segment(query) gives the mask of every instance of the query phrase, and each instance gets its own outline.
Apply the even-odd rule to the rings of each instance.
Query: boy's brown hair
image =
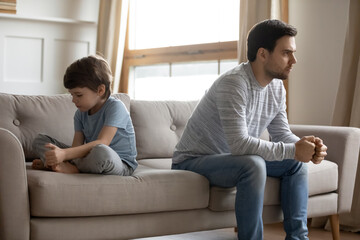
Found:
[[[106,99],[110,96],[111,92],[110,88],[112,80],[112,73],[109,65],[105,59],[100,56],[96,55],[90,55],[92,56],[85,57],[78,60],[73,63],[67,68],[63,79],[64,87],[68,89],[72,89],[78,87],[82,88],[86,87],[97,93],[99,85],[104,84],[105,88],[105,92],[104,96]]]

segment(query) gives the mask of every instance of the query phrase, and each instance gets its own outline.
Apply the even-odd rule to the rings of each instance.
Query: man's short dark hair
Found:
[[[296,36],[297,32],[296,28],[279,20],[264,20],[253,27],[250,31],[248,35],[247,44],[247,56],[249,61],[252,62],[256,60],[256,56],[259,48],[264,48],[271,52],[273,51],[276,45],[277,40],[284,36],[289,36],[293,37]]]
[[[112,80],[112,73],[109,65],[105,59],[100,56],[96,55],[90,55],[92,56],[85,57],[78,60],[73,63],[67,68],[63,79],[64,87],[68,89],[72,89],[78,87],[82,88],[86,87],[97,93],[99,85],[104,84],[105,88],[105,93],[104,97],[107,98],[110,96],[111,92],[110,88]]]

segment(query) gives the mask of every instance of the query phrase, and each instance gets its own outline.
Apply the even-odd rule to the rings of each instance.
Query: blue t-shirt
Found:
[[[78,109],[74,116],[74,123],[75,131],[81,131],[84,135],[86,144],[87,143],[97,140],[100,132],[104,126],[110,126],[118,128],[116,133],[109,146],[119,155],[122,160],[135,170],[138,164],[136,160],[137,151],[136,150],[135,134],[134,129],[130,115],[122,101],[118,100],[113,97],[109,97],[99,111],[92,115],[89,115],[88,112],[82,112]]]

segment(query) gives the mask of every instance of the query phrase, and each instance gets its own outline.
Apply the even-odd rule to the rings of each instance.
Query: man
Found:
[[[249,32],[247,53],[249,62],[243,63],[219,77],[203,97],[194,111],[175,150],[173,157],[173,169],[181,169],[196,172],[208,178],[211,185],[228,188],[236,186],[237,190],[235,204],[235,209],[238,231],[238,239],[251,240],[263,239],[263,233],[262,214],[265,184],[267,175],[281,179],[281,204],[284,215],[284,228],[288,239],[308,239],[307,218],[308,178],[307,162],[320,163],[326,155],[327,148],[323,143],[321,139],[313,136],[307,136],[300,139],[290,131],[286,113],[286,93],[281,79],[286,79],[296,61],[294,54],[296,50],[295,37],[298,31],[293,27],[278,20],[266,20],[255,25]],[[258,139],[260,135],[267,128],[271,138],[271,142]]]

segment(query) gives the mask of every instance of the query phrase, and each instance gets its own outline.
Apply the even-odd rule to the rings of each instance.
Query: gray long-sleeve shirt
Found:
[[[295,152],[295,143],[300,139],[290,131],[286,113],[286,93],[281,79],[274,79],[266,87],[262,87],[255,78],[250,63],[246,62],[241,64],[219,77],[210,88],[198,104],[188,122],[181,138],[175,149],[173,157],[173,163],[179,163],[187,159],[203,155],[209,155],[227,153],[234,155],[247,155],[251,154],[260,156],[267,160],[280,160],[294,158]],[[259,135],[267,128],[271,138],[271,142],[259,139]]]

